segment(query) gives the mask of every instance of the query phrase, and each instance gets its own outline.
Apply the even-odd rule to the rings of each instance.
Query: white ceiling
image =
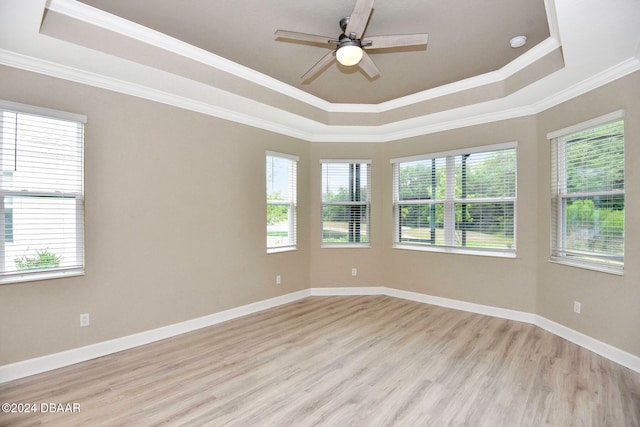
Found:
[[[110,0],[3,0],[0,4],[0,64],[33,71],[151,99],[311,141],[360,141],[383,142],[452,128],[535,113],[640,69],[640,0],[451,0],[446,2],[430,0],[377,0],[365,35],[429,32],[429,47],[371,54],[383,75],[372,81],[363,74],[334,64],[307,85],[298,78],[327,51],[322,47],[274,40],[273,31],[283,29],[337,37],[339,18],[348,14],[356,1],[257,0],[229,1],[183,0],[174,2]],[[508,38],[520,34],[528,35],[530,43],[517,51],[508,46]]]

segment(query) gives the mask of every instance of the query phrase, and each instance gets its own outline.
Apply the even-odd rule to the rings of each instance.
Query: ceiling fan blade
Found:
[[[351,38],[351,34],[354,33],[356,38],[361,39],[369,19],[373,6],[374,0],[357,0],[354,9],[349,18],[349,21],[346,27],[344,34]]]
[[[397,47],[410,46],[426,45],[428,41],[428,34],[408,34],[404,35],[388,35],[367,37],[366,40],[363,40],[363,45],[366,45],[369,41],[372,44],[366,48],[371,49],[376,49]]]
[[[380,71],[366,52],[367,51],[363,51],[363,56],[359,64],[360,68],[372,79],[377,77],[380,75]]]
[[[293,40],[305,41],[325,45],[327,45],[332,43],[337,44],[337,39],[330,37],[317,35],[283,30],[278,30],[274,33],[277,39],[278,38]]]
[[[326,66],[330,63],[335,60],[335,51],[331,51],[325,55],[301,77],[303,81],[307,81],[311,79],[321,72],[324,68]]]

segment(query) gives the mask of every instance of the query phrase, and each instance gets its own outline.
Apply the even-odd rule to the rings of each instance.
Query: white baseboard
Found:
[[[139,333],[91,345],[6,365],[0,367],[0,384],[6,382],[74,364],[175,336],[209,326],[312,296],[383,295],[475,313],[533,324],[621,365],[640,373],[640,357],[634,355],[535,314],[440,297],[380,286],[373,287],[348,287],[312,288],[242,306],[194,319]]]
[[[502,308],[478,304],[457,300],[434,296],[391,288],[386,288],[385,295],[434,305],[449,308],[470,312],[501,318],[529,323],[534,323],[535,316],[534,314]]]
[[[535,324],[539,327],[595,353],[630,369],[640,373],[640,357],[600,341],[596,339],[555,322],[541,316],[536,316]]]
[[[338,288],[311,288],[311,295],[384,295],[470,312],[532,324],[537,326],[621,365],[640,373],[640,357],[632,354],[545,318],[536,314],[473,303],[391,288],[385,287],[342,287]]]
[[[387,295],[387,287],[341,287],[319,288],[310,288],[310,292],[312,296],[345,296],[368,295]]]
[[[296,301],[310,296],[310,291],[306,289],[300,291],[242,306],[190,320],[90,345],[23,361],[7,365],[0,366],[0,384],[6,382],[44,372],[100,357],[136,347],[189,332],[288,303]]]

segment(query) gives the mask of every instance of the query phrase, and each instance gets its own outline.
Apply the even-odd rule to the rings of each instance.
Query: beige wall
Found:
[[[299,290],[308,288],[308,234],[300,232],[298,252],[266,255],[265,243],[265,149],[300,155],[300,188],[307,188],[308,145],[298,140],[199,114],[107,91],[7,68],[0,68],[0,98],[45,107],[87,114],[85,191],[86,219],[86,276],[0,286],[0,365],[61,351],[167,325]],[[299,221],[301,230],[308,229],[308,196],[306,190],[299,193]],[[79,313],[91,314],[91,326],[79,329]],[[276,274],[282,275],[282,285],[275,285]]]
[[[393,263],[393,287],[405,290],[527,312],[535,312],[536,290],[536,197],[537,193],[536,146],[536,123],[534,117],[526,117],[428,135],[394,143],[389,145],[388,154],[390,158],[404,157],[418,154],[440,152],[454,149],[517,141],[517,237],[516,244],[517,258],[501,258],[472,255],[450,254],[393,249],[389,249],[389,258]],[[387,203],[391,203],[391,188],[389,183],[386,193]]]
[[[310,150],[310,212],[311,216],[310,243],[310,287],[356,286],[390,286],[391,271],[387,256],[387,248],[392,243],[390,223],[392,212],[386,201],[386,189],[390,188],[391,171],[388,158],[385,154],[385,144],[349,143],[345,144],[331,143],[313,143]],[[371,228],[371,245],[367,248],[320,248],[321,232],[320,178],[321,172],[320,159],[358,159],[371,160],[371,188],[372,194],[370,218]],[[357,277],[351,275],[351,268],[358,268]]]
[[[95,88],[7,68],[0,68],[0,98],[8,100],[86,114],[86,276],[0,286],[0,365],[6,364],[152,329],[310,287],[361,286],[384,286],[521,311],[533,312],[640,356],[639,277],[640,240],[638,172],[640,165],[640,120],[640,72],[537,115],[470,127],[383,144],[351,143],[309,143],[223,120]],[[518,141],[517,258],[511,259],[392,249],[393,234],[390,158],[510,141]],[[623,277],[549,264],[549,151],[545,133],[622,108],[627,109],[627,261]],[[372,247],[365,249],[320,249],[320,162],[322,158],[372,159]],[[299,251],[269,255],[265,254],[264,156],[266,149],[299,155]],[[78,315],[85,312],[91,313],[91,327],[78,328]],[[583,315],[572,314],[573,300],[582,301]],[[275,286],[275,274],[282,275],[283,285]],[[358,277],[351,277],[352,267],[358,268]]]
[[[640,355],[640,235],[640,71],[539,114],[538,156],[539,174],[539,221],[538,286],[537,307],[540,315],[636,355]],[[625,109],[625,262],[623,277],[555,264],[548,262],[550,229],[548,196],[550,185],[550,149],[546,133],[610,113],[620,109]],[[576,300],[581,302],[582,312],[579,316],[573,313],[573,304]]]

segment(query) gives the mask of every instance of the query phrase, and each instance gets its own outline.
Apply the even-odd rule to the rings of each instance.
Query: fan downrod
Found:
[[[345,16],[347,17],[343,17],[339,22],[339,25],[343,33],[346,31],[346,28],[349,22],[350,18],[349,16]]]

